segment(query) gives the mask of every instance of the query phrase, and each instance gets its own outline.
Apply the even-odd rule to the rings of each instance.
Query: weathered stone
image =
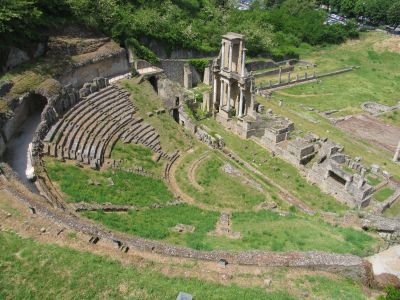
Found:
[[[373,286],[376,288],[381,289],[385,289],[385,288],[390,286],[400,289],[400,279],[396,276],[392,274],[384,273],[383,274],[375,275],[374,278]]]

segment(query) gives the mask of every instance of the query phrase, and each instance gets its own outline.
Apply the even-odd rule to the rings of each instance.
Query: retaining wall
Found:
[[[118,242],[128,247],[142,251],[153,252],[162,255],[192,259],[217,262],[221,259],[225,259],[228,263],[233,264],[254,266],[277,267],[286,267],[301,268],[313,270],[319,270],[334,273],[343,276],[350,277],[354,280],[365,283],[369,281],[369,268],[361,258],[357,256],[345,254],[337,254],[322,252],[286,252],[250,251],[235,252],[229,251],[203,251],[177,246],[133,236],[104,229],[102,226],[81,218],[71,213],[46,206],[43,201],[34,201],[35,197],[27,197],[20,192],[7,187],[11,192],[29,207],[34,208],[36,214],[49,219],[56,223],[87,235],[100,238],[103,242],[112,243]],[[8,180],[5,176],[1,175],[1,180]]]
[[[71,84],[75,88],[79,88],[83,86],[83,84],[92,80],[97,77],[109,78],[128,73],[130,69],[129,63],[127,57],[126,50],[123,50],[118,53],[109,57],[106,57],[92,61],[83,65],[76,66],[62,76],[59,80],[63,86]]]
[[[179,83],[180,85],[184,86],[184,67],[187,63],[189,65],[191,73],[192,81],[193,86],[197,85],[197,84],[202,82],[202,80],[201,76],[197,71],[192,65],[190,65],[188,60],[180,59],[162,59],[160,62],[159,67],[164,70],[164,71],[166,75],[169,79]]]

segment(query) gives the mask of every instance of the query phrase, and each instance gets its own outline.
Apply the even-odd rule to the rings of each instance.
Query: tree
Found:
[[[286,11],[291,15],[297,15],[302,12],[307,11],[314,10],[316,6],[316,1],[314,0],[287,0],[282,4],[282,8]]]
[[[39,34],[35,31],[36,27],[40,22],[40,17],[42,16],[42,12],[36,7],[36,1],[32,0],[2,0],[2,3],[0,7],[0,37],[3,39],[4,43],[12,42],[17,40],[22,40],[26,38],[30,39],[36,37]]]
[[[396,1],[398,2],[393,3],[391,7],[389,9],[387,13],[387,18],[388,22],[396,28],[396,27],[400,25],[400,1]]]

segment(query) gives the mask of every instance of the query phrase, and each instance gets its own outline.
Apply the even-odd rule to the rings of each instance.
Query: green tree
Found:
[[[32,0],[2,0],[0,8],[0,35],[5,43],[16,41],[16,39],[22,40],[22,39],[26,38],[30,39],[39,36],[35,30],[37,25],[39,24],[42,13],[36,6],[36,1]]]
[[[387,14],[387,19],[389,23],[395,27],[399,26],[400,24],[400,1],[396,1],[398,2],[393,3],[391,7],[388,9]]]

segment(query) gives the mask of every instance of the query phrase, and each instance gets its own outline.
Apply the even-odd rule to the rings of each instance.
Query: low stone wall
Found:
[[[258,87],[258,93],[261,93],[266,90],[271,91],[283,88],[288,86],[300,84],[310,82],[312,82],[318,79],[326,77],[333,76],[349,72],[355,69],[353,68],[355,67],[351,67],[347,68],[322,74],[309,74],[306,76],[302,78],[295,78],[294,80],[278,83],[272,83],[271,81],[269,85],[267,85]]]
[[[276,75],[280,73],[280,72],[283,73],[281,74],[290,72],[294,70],[294,66],[288,66],[290,67],[286,67],[279,69],[270,70],[258,73],[253,74],[254,77],[257,78],[267,76]]]
[[[177,246],[119,233],[104,229],[102,226],[81,218],[73,214],[46,206],[43,201],[35,201],[35,197],[28,197],[21,193],[8,187],[7,189],[17,197],[39,216],[47,218],[58,224],[87,235],[90,240],[97,239],[103,243],[111,244],[116,243],[141,251],[151,252],[163,255],[183,258],[217,262],[223,258],[230,264],[246,265],[250,266],[283,267],[299,268],[324,271],[329,272],[343,276],[350,277],[354,280],[365,283],[369,282],[369,278],[370,270],[367,264],[358,256],[343,254],[337,254],[322,252],[285,252],[249,251],[238,252],[224,251],[203,251]],[[4,175],[0,175],[2,181],[7,181]]]
[[[41,56],[45,54],[46,48],[46,43],[38,43],[34,45],[32,45],[26,49],[22,49],[15,47],[11,47],[0,49],[0,56],[2,57],[0,60],[1,64],[0,69],[1,72],[6,72],[24,63],[28,62]]]

